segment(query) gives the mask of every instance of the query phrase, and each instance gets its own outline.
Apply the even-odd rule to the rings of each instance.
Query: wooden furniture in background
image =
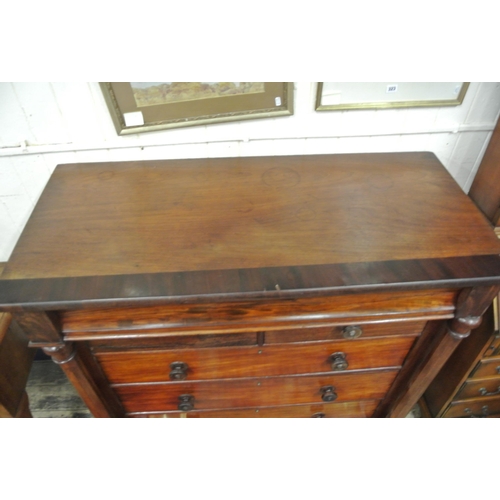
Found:
[[[481,326],[467,339],[456,350],[424,394],[423,402],[432,417],[471,417],[500,416],[500,348],[498,302],[498,297],[495,306],[490,307]],[[500,237],[500,123],[498,121],[470,190],[469,195],[495,228],[496,233]]]
[[[500,416],[500,336],[498,326],[498,297],[493,305],[489,308],[480,327],[459,346],[430,385],[424,395],[423,401],[429,412],[431,417],[475,417]]]
[[[432,153],[395,153],[155,161],[63,165],[56,168],[20,238],[0,282],[0,309],[10,312],[29,337],[32,345],[41,347],[59,363],[96,417],[405,417],[461,341],[477,326],[500,287],[500,244],[485,219]]]
[[[19,327],[11,322],[11,314],[0,312],[0,418],[17,417],[23,418],[32,416],[29,407],[28,397],[25,389],[35,352],[35,350],[28,347],[28,340]],[[2,273],[5,263],[0,263],[0,276]]]
[[[471,198],[496,228],[500,225],[500,119],[496,125],[491,138],[469,192]]]

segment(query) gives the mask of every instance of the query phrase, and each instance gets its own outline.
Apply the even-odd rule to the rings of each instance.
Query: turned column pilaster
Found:
[[[116,395],[111,389],[98,364],[87,346],[80,343],[65,342],[63,336],[61,325],[57,313],[41,311],[17,311],[13,313],[15,320],[29,338],[31,346],[40,348],[51,357],[54,362],[60,366],[79,394],[82,399],[88,407],[94,417],[116,417],[125,415],[123,409]]]
[[[463,289],[458,297],[454,317],[445,324],[444,332],[436,333],[436,340],[432,352],[413,369],[413,375],[403,391],[402,395],[388,412],[388,417],[405,417],[417,402],[448,359],[463,339],[469,336],[473,330],[480,325],[483,315],[499,291],[500,287],[496,286],[476,287]]]

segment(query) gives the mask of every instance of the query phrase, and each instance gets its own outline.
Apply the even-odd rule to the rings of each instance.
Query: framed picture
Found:
[[[166,129],[248,119],[293,115],[293,83],[285,82],[133,82],[100,83],[100,85],[118,134],[132,134]]]
[[[320,111],[331,110],[366,109],[380,109],[406,107],[453,106],[460,105],[465,97],[469,83],[459,82],[429,83],[393,82],[362,83],[345,83],[323,82],[318,84],[315,110]]]

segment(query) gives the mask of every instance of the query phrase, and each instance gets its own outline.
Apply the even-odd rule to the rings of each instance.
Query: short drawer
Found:
[[[164,412],[176,410],[187,411],[186,404],[193,410],[240,408],[238,409],[272,406],[281,406],[330,402],[343,402],[383,398],[399,370],[374,370],[360,373],[344,373],[333,375],[257,378],[221,381],[179,382],[148,384],[119,385],[113,387],[127,412]]]
[[[493,337],[491,343],[488,347],[485,353],[485,356],[499,356],[500,354],[500,333],[496,331],[496,333]]]
[[[142,349],[179,349],[238,346],[254,346],[258,345],[259,334],[255,332],[247,332],[245,333],[238,333],[195,335],[171,335],[167,337],[152,337],[138,336],[135,338],[121,338],[115,339],[111,334],[109,338],[104,339],[92,340],[88,342],[94,352],[107,351],[122,351]]]
[[[459,400],[471,398],[477,399],[478,398],[485,397],[500,396],[500,377],[496,378],[477,380],[473,379],[467,381],[457,394],[454,400]]]
[[[96,356],[109,381],[116,384],[147,382],[161,382],[171,380],[203,380],[319,373],[349,370],[362,370],[371,368],[400,367],[415,339],[412,335],[374,340],[364,340],[257,346],[251,347],[234,347],[210,349],[195,349],[118,352],[97,352]]]
[[[481,360],[471,374],[471,378],[479,378],[490,377],[500,375],[500,357],[486,357]]]
[[[463,401],[451,404],[450,406],[443,415],[444,418],[469,417],[477,417],[500,416],[500,397],[495,397],[493,398],[485,398],[481,400],[467,401]]]
[[[347,340],[356,338],[363,339],[373,337],[395,336],[402,335],[420,335],[427,321],[396,321],[390,322],[386,321],[381,323],[352,324],[340,326],[319,327],[270,331],[265,333],[265,340],[266,344],[280,343],[288,343],[310,341],[322,341],[338,339],[346,339]]]
[[[356,402],[301,405],[233,410],[214,410],[181,412],[177,411],[168,413],[150,414],[129,414],[130,417],[167,418],[275,418],[370,418],[379,403],[378,399],[377,400],[361,401]]]

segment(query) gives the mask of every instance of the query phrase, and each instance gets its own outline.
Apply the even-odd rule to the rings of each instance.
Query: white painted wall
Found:
[[[463,104],[457,107],[314,112],[316,83],[295,83],[295,111],[293,116],[177,129],[127,136],[117,136],[98,83],[0,83],[0,261],[7,261],[36,202],[56,165],[60,163],[206,157],[405,151],[433,151],[464,190],[469,189],[500,112],[500,83],[471,83]]]

